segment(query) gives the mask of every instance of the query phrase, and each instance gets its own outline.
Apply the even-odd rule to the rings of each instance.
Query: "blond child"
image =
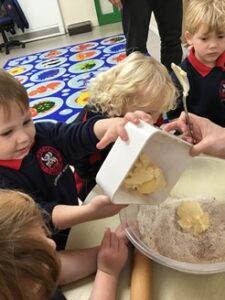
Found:
[[[49,238],[49,232],[45,224],[40,210],[35,202],[26,194],[10,190],[0,190],[0,262],[0,280],[1,300],[8,300],[14,299],[27,300],[61,300],[66,299],[57,285],[65,281],[62,277],[67,275],[67,267],[61,259],[62,255],[66,256],[69,250],[65,250],[58,253],[55,250],[56,244]],[[97,271],[95,280],[93,290],[89,299],[94,300],[104,299],[115,300],[116,296],[116,290],[119,274],[127,259],[128,252],[126,243],[124,239],[120,239],[108,229],[105,233],[103,240],[97,255]],[[76,251],[74,255],[74,261],[71,261],[72,266],[77,272],[77,277],[80,278],[80,269],[87,266],[86,260],[92,260],[87,254],[89,249]],[[86,270],[87,274],[91,270]]]
[[[176,97],[176,90],[166,68],[152,57],[146,56],[139,52],[134,52],[120,62],[115,66],[105,72],[100,73],[97,77],[92,79],[88,87],[90,98],[88,105],[83,110],[78,117],[77,120],[85,122],[94,116],[100,115],[109,118],[123,116],[128,112],[132,112],[140,110],[151,115],[154,124],[161,114],[173,108]],[[87,194],[95,184],[95,177],[104,159],[109,151],[109,146],[104,152],[92,154],[90,156],[78,161],[77,164],[76,176],[78,184],[79,195],[81,199],[85,198]]]
[[[190,85],[190,90],[187,99],[187,107],[189,111],[200,116],[208,118],[212,121],[221,126],[225,127],[225,41],[225,0],[193,0],[189,2],[185,17],[185,36],[187,43],[191,46],[189,56],[181,63],[180,67],[187,72]],[[177,108],[167,114],[170,119],[178,117],[184,108],[182,102],[182,96],[178,100]],[[182,90],[173,73],[174,82],[179,88],[182,95]]]

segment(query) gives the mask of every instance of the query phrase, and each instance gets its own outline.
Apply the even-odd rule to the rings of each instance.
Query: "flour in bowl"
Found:
[[[225,201],[218,201],[214,198],[207,199],[202,197],[192,199],[199,202],[203,210],[209,214],[209,226],[207,230],[196,236],[195,236],[189,231],[185,231],[178,223],[179,218],[176,212],[177,208],[184,199],[169,198],[160,205],[159,206],[151,205],[141,205],[138,214],[138,220],[141,240],[150,248],[164,256],[180,261],[192,263],[212,263],[225,261]]]

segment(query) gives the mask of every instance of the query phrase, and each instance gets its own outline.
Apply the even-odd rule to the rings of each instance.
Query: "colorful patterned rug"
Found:
[[[86,87],[89,80],[97,74],[108,69],[117,63],[125,57],[125,39],[123,35],[118,35],[96,40],[83,43],[32,54],[14,59],[9,60],[3,68],[17,78],[24,86],[27,90],[30,101],[30,105],[33,118],[35,122],[49,121],[54,122],[60,121],[68,123],[72,122],[83,107],[88,101],[89,96]]]

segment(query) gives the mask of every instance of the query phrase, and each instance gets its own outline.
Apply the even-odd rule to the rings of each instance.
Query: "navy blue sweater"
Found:
[[[88,156],[84,157],[76,162],[76,180],[78,193],[81,200],[85,200],[86,197],[91,190],[96,184],[95,180],[97,173],[109,152],[112,146],[112,144],[101,151],[96,151],[92,153]],[[75,121],[82,122],[84,123],[93,117],[108,118],[108,117],[94,111],[92,107],[86,105],[82,110],[78,116]]]
[[[36,130],[35,142],[29,154],[23,159],[19,168],[15,168],[12,161],[6,166],[5,161],[0,161],[0,188],[16,189],[22,191],[31,195],[40,206],[43,209],[51,216],[53,208],[57,205],[61,204],[68,205],[77,205],[78,203],[74,174],[69,165],[75,165],[75,162],[95,151],[98,140],[93,132],[93,124],[102,116],[95,116],[84,123],[63,124],[61,123],[54,124],[50,123],[39,123],[35,124]],[[53,237],[56,242],[58,249],[64,249],[69,230],[54,232]],[[50,225],[54,228],[50,219]]]
[[[52,298],[50,299],[53,300],[67,300],[63,293],[62,293],[61,289],[57,288],[57,289],[54,294]]]
[[[180,65],[183,70],[187,72],[188,77],[190,85],[190,89],[189,94],[187,98],[187,105],[188,111],[200,116],[205,117],[209,119],[219,125],[225,127],[225,59],[225,52],[221,55],[217,62],[217,64],[214,68],[210,68],[204,65],[197,60],[192,50],[187,58]],[[179,117],[180,113],[184,110],[182,102],[182,97],[179,97],[178,102],[177,108],[169,112],[168,115],[169,119]],[[182,94],[182,89],[177,80],[174,74],[171,75],[176,85]]]

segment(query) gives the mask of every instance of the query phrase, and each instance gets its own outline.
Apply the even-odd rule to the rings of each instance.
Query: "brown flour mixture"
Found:
[[[138,218],[141,240],[152,249],[163,255],[179,261],[194,263],[204,263],[225,261],[225,201],[218,201],[212,198],[210,199],[200,198],[196,199],[187,199],[191,200],[199,201],[204,212],[208,212],[210,225],[207,231],[197,236],[193,236],[190,232],[186,232],[177,224],[178,217],[176,213],[176,209],[182,200],[188,200],[186,199],[181,199],[169,198],[159,206],[147,205],[141,205],[138,214]]]

